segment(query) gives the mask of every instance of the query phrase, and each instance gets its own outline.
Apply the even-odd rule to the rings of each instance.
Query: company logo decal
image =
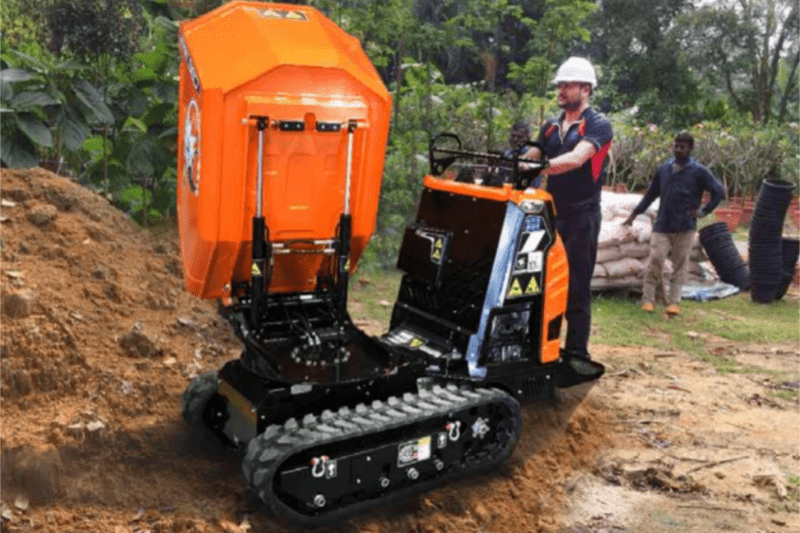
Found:
[[[183,146],[183,178],[186,182],[191,190],[195,195],[199,195],[200,177],[200,137],[201,133],[200,126],[200,111],[196,100],[192,99],[186,107],[184,123]]]

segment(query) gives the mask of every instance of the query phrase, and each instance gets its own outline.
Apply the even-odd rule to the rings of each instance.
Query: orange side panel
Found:
[[[551,320],[565,313],[567,304],[569,272],[566,254],[561,238],[556,231],[556,240],[549,250],[546,263],[546,286],[544,292],[544,305],[542,323],[541,362],[546,363],[555,361],[559,358],[560,338],[548,340],[548,326]]]

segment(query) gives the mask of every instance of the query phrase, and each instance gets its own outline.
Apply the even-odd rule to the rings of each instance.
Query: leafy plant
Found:
[[[157,17],[150,21],[153,38],[150,48],[134,55],[137,68],[117,73],[118,78],[107,87],[108,100],[116,118],[107,135],[98,136],[87,142],[84,147],[90,157],[81,175],[81,179],[110,193],[120,207],[147,226],[148,220],[159,219],[173,210],[175,199],[177,117],[177,96],[178,90],[176,78],[179,54],[177,48],[177,24],[164,17]]]
[[[39,0],[3,0],[2,4],[0,22],[0,50],[18,50],[36,56],[42,52],[41,41],[42,26],[39,21],[42,16],[42,12],[34,8]]]
[[[55,148],[57,158],[61,156],[63,150],[78,150],[90,132],[92,126],[103,126],[113,122],[113,116],[94,85],[79,76],[88,68],[73,61],[58,61],[47,53],[40,59],[15,50],[3,57],[4,62],[11,66],[0,71],[3,122],[2,163],[7,166],[21,168],[36,166],[44,149]]]

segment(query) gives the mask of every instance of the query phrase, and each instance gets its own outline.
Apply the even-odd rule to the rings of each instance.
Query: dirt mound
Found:
[[[225,322],[216,315],[214,304],[191,297],[184,290],[176,229],[146,232],[113,207],[104,197],[45,170],[16,171],[4,169],[0,175],[2,191],[2,401],[3,531],[209,532],[214,531],[283,531],[287,528],[248,501],[236,452],[202,449],[189,437],[180,416],[180,395],[191,377],[239,355],[240,345]],[[564,503],[563,482],[578,469],[589,468],[609,429],[601,409],[578,396],[566,397],[556,406],[529,408],[525,414],[526,430],[512,460],[496,475],[436,491],[388,513],[358,517],[335,531],[393,532],[544,531],[556,529],[558,511]]]

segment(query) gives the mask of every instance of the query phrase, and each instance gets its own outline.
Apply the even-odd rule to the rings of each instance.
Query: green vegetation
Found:
[[[783,390],[775,390],[771,392],[772,396],[778,399],[789,402],[797,402],[800,395],[799,395],[797,391]]]
[[[681,301],[681,314],[678,318],[666,319],[659,308],[656,313],[642,313],[635,300],[627,298],[601,297],[595,298],[593,306],[594,342],[611,345],[618,344],[650,346],[660,348],[679,347],[691,352],[693,347],[699,344],[690,333],[709,334],[736,342],[786,343],[800,341],[800,312],[797,303],[783,300],[767,305],[753,303],[746,292],[732,297],[703,303],[685,300]]]
[[[778,490],[773,494],[767,507],[771,512],[776,513],[785,512],[796,513],[800,512],[800,477],[793,474],[786,474],[786,493],[783,497]]]
[[[367,270],[359,270],[351,280],[350,284],[349,297],[351,312],[351,316],[356,322],[366,320],[376,320],[382,325],[384,331],[388,330],[393,305],[396,299],[402,273],[396,270]]]
[[[510,124],[522,118],[534,125],[557,111],[551,79],[557,65],[569,55],[587,56],[595,63],[601,81],[593,101],[614,120],[616,135],[608,180],[635,189],[645,186],[658,162],[668,155],[669,140],[678,129],[689,128],[699,140],[695,155],[724,181],[731,196],[752,193],[766,176],[797,181],[800,110],[798,95],[798,6],[788,0],[653,0],[644,11],[635,0],[544,0],[536,3],[519,0],[313,0],[307,1],[358,38],[395,100],[375,238],[364,260],[383,267],[392,267],[403,229],[413,211],[427,166],[427,144],[433,135],[445,131],[459,134],[465,146],[483,151],[503,148]],[[100,191],[145,225],[174,214],[177,136],[177,23],[222,5],[225,0],[2,0],[0,69],[3,166],[26,167],[54,160],[86,185]]]
[[[713,365],[721,372],[750,372],[756,369],[741,368],[741,365],[707,349],[703,339],[712,336],[736,342],[763,343],[800,343],[800,310],[796,302],[781,300],[767,305],[752,303],[748,293],[741,293],[732,297],[703,303],[685,300],[681,302],[681,315],[677,318],[667,319],[660,308],[654,313],[644,313],[639,310],[637,301],[629,298],[609,297],[596,297],[593,304],[593,333],[592,342],[607,345],[645,346],[666,350],[677,350],[685,352]]]

